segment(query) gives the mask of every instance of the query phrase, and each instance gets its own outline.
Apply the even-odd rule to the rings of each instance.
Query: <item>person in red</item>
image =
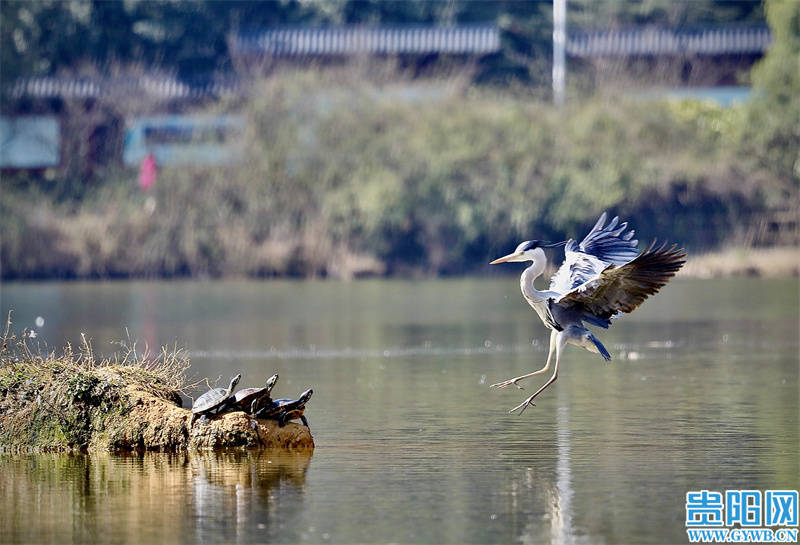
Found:
[[[157,168],[155,159],[152,153],[148,153],[143,160],[140,166],[139,180],[142,190],[147,191],[153,186],[156,180],[157,172]]]

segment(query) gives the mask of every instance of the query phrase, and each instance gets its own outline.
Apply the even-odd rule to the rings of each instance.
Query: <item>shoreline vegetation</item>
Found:
[[[208,424],[190,426],[191,411],[181,407],[181,393],[198,385],[187,385],[185,373],[190,363],[182,349],[164,347],[158,354],[136,352],[135,345],[121,345],[122,350],[110,358],[97,359],[87,340],[77,353],[69,345],[60,353],[38,354],[27,346],[25,332],[19,338],[11,332],[9,319],[0,356],[0,451],[42,452],[79,450],[84,451],[185,451],[227,448],[274,448],[303,451],[313,449],[314,443],[307,427],[291,422],[280,428],[275,421],[254,419],[240,411],[230,412],[212,419]]]
[[[729,248],[720,251],[710,252],[688,257],[687,262],[677,276],[691,278],[717,278],[735,276],[744,276],[774,278],[800,277],[800,247],[775,247],[773,248]]]
[[[90,184],[72,184],[65,180],[4,175],[0,195],[0,274],[3,279],[292,277],[349,279],[364,276],[448,276],[482,273],[490,258],[528,238],[561,240],[585,233],[604,210],[631,223],[643,244],[654,238],[680,243],[693,255],[728,247],[797,244],[797,222],[777,224],[778,231],[763,228],[775,217],[798,217],[800,190],[794,177],[776,168],[753,143],[751,107],[725,108],[697,101],[650,101],[595,97],[556,112],[544,101],[472,88],[448,92],[438,98],[415,101],[390,99],[392,88],[365,90],[366,86],[305,74],[257,82],[246,104],[222,110],[245,112],[249,123],[242,136],[242,160],[223,167],[163,167],[150,191],[140,189],[136,170],[112,169]]]
[[[722,250],[689,254],[685,265],[675,276],[679,278],[712,279],[744,276],[758,278],[791,278],[800,277],[800,247],[792,246],[781,246],[766,248],[729,247]],[[147,277],[97,278],[23,278],[5,279],[4,282],[101,281],[113,280],[117,281],[164,280],[165,278],[150,276]],[[385,275],[382,267],[376,266],[372,268],[362,268],[357,277],[328,278],[333,281],[347,281],[377,278],[395,278]],[[240,280],[249,278],[242,275],[232,275],[220,278],[212,278],[205,276],[170,277],[165,280],[191,280],[203,281],[228,279],[233,280]],[[544,276],[550,276],[555,273],[561,263],[558,256],[546,272]],[[398,278],[421,278],[434,276],[409,271]],[[491,277],[506,276],[515,276],[516,272],[493,272]],[[291,279],[295,277],[250,278],[254,280]],[[468,273],[462,277],[489,277],[479,273]]]
[[[800,74],[797,70],[799,3],[774,0],[765,5],[774,43],[743,79],[753,87],[749,100],[726,107],[709,101],[648,96],[624,78],[606,84],[576,66],[564,108],[553,108],[548,88],[504,83],[480,85],[458,70],[432,77],[367,62],[265,72],[238,66],[243,91],[238,96],[179,108],[144,97],[122,103],[101,97],[91,103],[91,111],[105,111],[120,127],[115,141],[104,142],[105,149],[122,148],[122,127],[128,119],[160,112],[209,115],[236,114],[247,121],[234,142],[236,159],[223,167],[158,165],[157,181],[147,190],[140,187],[136,169],[126,168],[106,157],[94,162],[81,125],[64,140],[77,143],[57,170],[4,172],[0,184],[0,278],[5,279],[215,278],[230,277],[355,278],[363,276],[448,276],[481,273],[489,259],[531,237],[560,241],[586,232],[604,210],[629,221],[643,245],[654,238],[676,242],[698,258],[693,274],[795,274],[796,268],[763,262],[785,254],[770,247],[800,245]],[[736,247],[765,248],[762,258],[743,266]],[[63,112],[86,112],[87,103],[65,99]],[[720,251],[726,258],[698,257]]]
[[[236,114],[247,120],[239,135],[236,160],[225,166],[159,166],[157,180],[148,191],[140,187],[136,170],[110,165],[90,171],[73,166],[51,171],[3,173],[0,195],[0,278],[10,279],[209,278],[355,278],[363,276],[447,276],[483,273],[489,260],[525,239],[562,240],[587,232],[604,210],[629,221],[643,245],[655,238],[678,243],[697,259],[693,274],[795,274],[796,268],[766,263],[785,253],[765,248],[800,245],[800,73],[796,69],[800,43],[795,31],[800,14],[797,2],[769,2],[766,13],[775,42],[749,75],[753,91],[747,102],[726,107],[700,100],[643,97],[640,89],[574,87],[564,108],[555,109],[542,88],[480,86],[457,74],[445,79],[412,78],[400,73],[377,73],[366,63],[307,71],[286,69],[265,77],[251,74],[242,96],[181,111],[187,114]],[[144,99],[124,104],[99,102],[92,107],[109,110],[120,121],[166,109],[164,104],[143,104]],[[762,257],[742,266],[737,247],[766,249],[744,252]],[[721,252],[726,258],[701,257],[705,253]]]

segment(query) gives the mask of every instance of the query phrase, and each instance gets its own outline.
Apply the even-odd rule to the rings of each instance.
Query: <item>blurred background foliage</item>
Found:
[[[771,209],[797,206],[800,191],[800,2],[768,2],[766,11],[776,44],[752,72],[753,100],[728,108],[697,100],[642,99],[603,89],[582,95],[578,88],[564,109],[554,109],[541,85],[549,85],[548,59],[552,29],[551,2],[330,1],[257,3],[253,2],[2,2],[2,62],[4,77],[55,73],[87,62],[101,67],[116,62],[149,63],[187,76],[231,70],[225,37],[233,28],[291,23],[496,21],[504,29],[502,53],[487,59],[467,78],[454,77],[446,84],[415,80],[415,87],[432,86],[425,100],[395,100],[399,77],[386,78],[363,66],[283,72],[253,79],[245,98],[206,106],[206,111],[243,113],[248,120],[242,161],[226,167],[162,168],[155,188],[145,195],[137,185],[135,172],[113,167],[91,183],[75,178],[4,175],[0,205],[0,260],[4,278],[196,276],[328,276],[344,278],[370,274],[458,274],[483,271],[487,262],[526,238],[561,239],[584,232],[604,209],[633,221],[643,242],[664,236],[697,251],[752,243],[758,216]],[[652,22],[744,21],[764,16],[760,2],[684,1],[598,2],[570,1],[570,22],[601,25]]]
[[[262,0],[196,0],[184,2],[139,0],[110,1],[46,0],[29,1],[10,0],[1,3],[2,31],[0,38],[0,59],[6,80],[22,76],[55,74],[61,71],[78,69],[88,64],[105,69],[111,66],[134,63],[174,72],[184,78],[203,76],[212,71],[221,73],[234,71],[227,37],[233,31],[259,30],[277,25],[402,24],[414,23],[495,23],[501,28],[503,45],[501,52],[480,61],[478,81],[500,83],[516,80],[549,85],[550,75],[547,69],[552,50],[552,0],[485,0],[463,1],[422,0]],[[638,24],[690,25],[733,22],[742,23],[762,21],[764,16],[761,0],[640,0],[627,2],[615,0],[569,0],[569,23],[579,27],[602,27]]]

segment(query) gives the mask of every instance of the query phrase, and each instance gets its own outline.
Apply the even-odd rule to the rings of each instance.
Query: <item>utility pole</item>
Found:
[[[560,107],[564,104],[565,94],[566,63],[565,58],[566,36],[566,22],[567,0],[553,0],[553,65],[552,69],[553,91],[553,95],[556,106]]]

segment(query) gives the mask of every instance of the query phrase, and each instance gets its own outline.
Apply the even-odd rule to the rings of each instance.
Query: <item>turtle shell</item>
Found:
[[[215,388],[202,395],[193,402],[192,411],[195,414],[212,410],[218,407],[228,399],[228,391],[223,388]]]
[[[194,401],[192,408],[192,413],[197,414],[213,410],[221,406],[230,398],[233,389],[240,379],[240,374],[232,379],[228,389],[222,388],[215,388],[203,394]]]
[[[246,388],[238,390],[232,397],[232,401],[238,404],[250,402],[257,397],[258,394],[262,392],[266,388],[260,387],[262,388]]]
[[[278,379],[278,374],[275,374],[267,380],[265,387],[255,388],[245,388],[238,391],[232,396],[231,401],[235,409],[242,410],[246,412],[250,411],[252,402],[257,399],[261,398],[263,396],[269,398],[271,391]]]

